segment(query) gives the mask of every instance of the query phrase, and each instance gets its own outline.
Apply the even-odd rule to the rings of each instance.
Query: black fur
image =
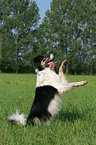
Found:
[[[38,87],[36,88],[36,92],[33,104],[32,105],[29,115],[27,119],[27,124],[28,122],[32,122],[32,119],[33,121],[35,117],[39,118],[40,120],[42,119],[47,120],[45,119],[50,119],[51,115],[48,111],[48,106],[50,102],[54,97],[54,95],[58,92],[57,89],[53,88],[55,87],[49,86],[41,86],[43,87]]]
[[[58,90],[55,88],[51,86],[47,85],[45,86],[37,87],[36,89],[35,96],[30,112],[27,119],[27,123],[26,124],[29,122],[34,123],[33,121],[35,117],[36,119],[36,116],[39,120],[43,119],[45,120],[50,119],[51,115],[48,111],[48,106],[50,102],[54,97],[55,94],[58,93]],[[36,68],[40,71],[42,71],[44,69],[41,65],[41,61],[47,58],[45,55],[40,55],[35,58],[34,59],[34,64],[35,68]]]
[[[40,55],[36,57],[35,57],[33,61],[34,61],[34,67],[38,69],[39,71],[43,70],[42,65],[41,67],[41,62],[44,58],[44,55]]]
[[[35,93],[35,97],[31,107],[30,112],[27,118],[27,121],[24,117],[22,113],[21,116],[17,111],[16,114],[14,114],[8,117],[7,120],[9,121],[14,120],[18,122],[18,121],[22,121],[20,123],[24,125],[28,125],[26,124],[30,123],[34,125],[34,121],[35,122],[37,118],[40,122],[40,120],[43,120],[47,122],[48,121],[53,117],[53,113],[51,108],[54,107],[54,103],[53,99],[54,101],[57,94],[58,94],[58,90],[52,86],[50,84],[49,86],[47,82],[46,81],[46,85],[42,85],[42,82],[38,82],[41,80],[38,81],[38,79],[37,79],[37,83],[40,83],[40,85],[37,85]],[[37,70],[37,77],[38,77],[42,76],[43,70],[44,70],[45,73],[46,71],[46,66],[48,66],[48,62],[54,58],[52,57],[48,57],[41,55],[37,56],[39,57],[34,58],[34,63],[35,67]],[[44,75],[44,78],[42,77],[43,78],[41,79],[46,79]],[[48,74],[49,76],[52,74]],[[53,101],[53,105],[52,103]]]

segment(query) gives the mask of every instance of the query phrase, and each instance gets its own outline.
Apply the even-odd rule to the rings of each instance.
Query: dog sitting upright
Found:
[[[67,61],[68,60],[63,61],[59,69],[59,75],[55,73],[54,69],[55,65],[54,61],[53,63],[52,61],[54,57],[54,55],[52,54],[50,54],[50,57],[46,57],[45,55],[40,55],[35,58],[34,57],[34,62],[35,70],[37,74],[37,79],[35,96],[30,112],[27,119],[26,120],[24,114],[21,114],[21,115],[17,112],[15,112],[17,113],[12,115],[7,118],[8,121],[14,120],[21,124],[26,125],[29,123],[35,124],[33,123],[38,120],[38,121],[42,120],[45,122],[49,122],[54,116],[55,115],[59,112],[61,108],[62,98],[63,93],[70,90],[73,86],[78,86],[83,85],[87,83],[87,81],[76,82],[72,83],[68,83],[64,75],[63,70]]]

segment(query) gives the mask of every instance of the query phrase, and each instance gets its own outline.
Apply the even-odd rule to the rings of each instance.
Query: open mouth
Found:
[[[56,62],[51,61],[54,59],[54,55],[52,54],[50,54],[50,57],[47,61],[48,66],[52,69],[54,69],[54,68],[56,64]],[[66,60],[63,61],[63,67],[62,65],[63,69],[65,69],[65,68],[68,63],[68,61]]]
[[[47,63],[48,63],[49,67],[52,69],[54,69],[56,62],[54,63],[52,60],[54,59],[54,55],[52,54],[50,54],[50,57]]]
[[[50,57],[48,57],[44,56],[43,61],[42,59],[41,64],[42,68],[49,67],[49,68],[54,69],[56,62],[51,61],[54,59],[54,55],[52,54],[50,54]]]
[[[55,65],[55,63],[53,62],[49,62],[48,64],[51,69],[54,69]]]

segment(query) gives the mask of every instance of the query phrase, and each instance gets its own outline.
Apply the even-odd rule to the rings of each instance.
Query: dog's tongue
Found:
[[[53,62],[49,62],[48,64],[49,64],[51,69],[54,69],[55,65]]]

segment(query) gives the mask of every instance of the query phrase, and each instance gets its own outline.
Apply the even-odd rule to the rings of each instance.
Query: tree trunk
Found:
[[[0,62],[2,57],[1,51],[2,43],[1,38],[0,37]],[[0,69],[0,74],[2,71],[0,67]]]
[[[16,60],[16,73],[18,73],[18,51],[17,49]]]
[[[92,75],[92,62],[91,65],[90,75]]]

